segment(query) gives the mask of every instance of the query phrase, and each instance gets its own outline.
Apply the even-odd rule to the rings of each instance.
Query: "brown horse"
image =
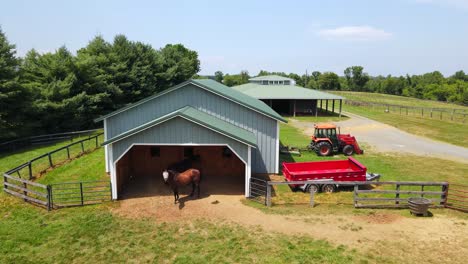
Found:
[[[189,169],[181,173],[171,170],[165,170],[163,173],[163,178],[165,183],[170,185],[174,193],[175,205],[179,199],[178,187],[187,185],[192,184],[192,190],[189,196],[193,196],[196,187],[198,194],[198,199],[200,196],[200,184],[201,178],[200,171],[196,169]]]

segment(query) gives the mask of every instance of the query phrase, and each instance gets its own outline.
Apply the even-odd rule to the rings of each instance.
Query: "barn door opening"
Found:
[[[153,196],[171,196],[172,192],[169,187],[163,183],[162,172],[172,164],[188,159],[192,160],[192,167],[200,170],[202,177],[201,190],[202,196],[208,196],[212,194],[231,194],[233,195],[244,194],[245,188],[245,180],[246,166],[242,160],[227,146],[212,146],[186,145],[182,146],[172,145],[135,145],[126,152],[116,163],[116,178],[118,198],[122,199]],[[182,194],[190,192],[191,186],[180,189]]]

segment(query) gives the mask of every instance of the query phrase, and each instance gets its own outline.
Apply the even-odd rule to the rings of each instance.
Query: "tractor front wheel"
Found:
[[[332,152],[332,147],[330,143],[323,141],[324,142],[319,142],[316,146],[317,154],[320,156],[329,156]]]
[[[342,152],[345,154],[343,155],[350,156],[353,154],[354,154],[354,147],[351,145],[346,145],[345,147],[344,145]]]

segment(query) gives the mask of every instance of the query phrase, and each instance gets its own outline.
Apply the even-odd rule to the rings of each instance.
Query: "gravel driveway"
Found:
[[[376,151],[383,152],[396,152],[409,153],[419,155],[425,155],[468,163],[468,148],[461,147],[415,135],[402,131],[392,126],[388,125],[357,115],[349,113],[345,113],[350,119],[339,122],[335,122],[341,129],[341,133],[349,133],[355,136],[359,142],[365,142],[371,145]],[[290,124],[298,128],[308,135],[312,135],[314,131],[313,122],[305,122],[292,119]]]

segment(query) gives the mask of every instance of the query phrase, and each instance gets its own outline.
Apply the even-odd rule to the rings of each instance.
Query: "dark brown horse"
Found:
[[[200,197],[200,184],[201,178],[200,171],[196,169],[189,169],[181,173],[171,170],[165,170],[163,173],[163,178],[165,183],[170,185],[174,193],[175,205],[179,199],[178,187],[187,185],[192,184],[192,190],[189,196],[193,196],[196,187],[197,188],[198,198]]]

